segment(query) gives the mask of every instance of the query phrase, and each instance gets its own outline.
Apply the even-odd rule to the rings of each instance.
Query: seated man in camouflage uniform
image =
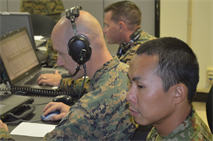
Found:
[[[61,12],[63,12],[65,10],[64,7],[62,0],[21,0],[20,5],[20,12],[28,12],[31,14],[37,14],[44,15],[52,17],[55,20],[56,24],[61,17]],[[47,50],[45,53],[45,54],[47,58],[47,66],[50,67],[56,66],[57,54],[53,49],[52,43],[50,38],[49,40],[48,38],[46,45]]]
[[[133,2],[129,1],[122,1],[111,4],[104,9],[105,15],[104,21],[105,25],[103,32],[105,35],[106,39],[109,44],[121,44],[124,42],[128,43],[130,40],[130,35],[134,33],[141,25],[141,19],[142,15],[140,9]],[[75,81],[71,78],[65,78],[61,79],[61,76],[57,71],[56,74],[47,74],[41,75],[38,79],[38,84],[46,83],[47,84],[56,86],[60,86],[61,89],[75,91],[76,93],[80,93],[82,84],[82,79],[79,79]],[[144,31],[142,31],[140,35],[140,38],[130,46],[126,53],[122,55],[119,59],[122,62],[129,64],[136,50],[140,45],[149,40],[155,39],[155,37],[150,35]],[[90,80],[88,78],[84,86],[84,93],[86,93],[87,92],[89,88],[89,84]]]
[[[143,125],[153,124],[153,127],[147,138],[148,141],[161,140],[170,141],[174,140],[179,141],[204,140],[208,141],[212,140],[212,135],[207,126],[197,114],[192,104],[193,98],[196,92],[196,88],[199,80],[199,67],[196,56],[188,45],[182,41],[178,39],[170,37],[166,37],[146,42],[141,45],[138,49],[130,64],[128,74],[131,84],[127,97],[127,99],[130,104],[129,109],[130,109],[130,113],[138,124]]]
[[[98,21],[92,15],[85,11],[80,11],[79,17],[75,18],[75,22],[77,29],[79,35],[84,35],[90,43],[92,51],[90,59],[85,63],[86,67],[86,72],[90,80],[90,85],[88,93],[84,95],[71,107],[62,103],[55,102],[51,102],[44,107],[44,115],[45,115],[54,110],[60,110],[60,114],[51,118],[51,120],[57,120],[62,119],[60,123],[51,132],[46,134],[43,140],[130,140],[136,128],[129,115],[128,104],[126,100],[126,97],[128,89],[128,79],[127,75],[128,69],[128,65],[120,62],[117,57],[113,58],[107,48],[102,31],[102,29]],[[62,17],[54,28],[51,36],[54,48],[58,53],[57,65],[63,65],[66,70],[72,75],[75,71],[74,67],[77,64],[68,53],[67,47],[69,41],[74,35],[70,20],[65,17]],[[0,139],[4,140],[9,139],[13,140],[7,129],[7,125],[0,120]],[[84,74],[84,69],[82,69],[72,78],[75,80],[81,78]],[[77,45],[73,47],[79,48]]]

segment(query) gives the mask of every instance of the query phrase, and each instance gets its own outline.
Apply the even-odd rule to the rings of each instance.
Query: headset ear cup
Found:
[[[69,40],[68,45],[68,52],[69,54],[75,62],[76,62],[80,65],[81,65],[89,60],[91,56],[91,49],[90,44],[88,40],[85,36],[81,35],[76,35],[78,36],[74,36]],[[86,52],[85,56],[82,56],[82,50],[85,50]]]

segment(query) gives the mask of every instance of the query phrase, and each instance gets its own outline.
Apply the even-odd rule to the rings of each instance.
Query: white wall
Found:
[[[213,24],[213,0],[192,0],[192,9],[191,11],[188,7],[188,0],[161,0],[160,23],[160,37],[169,36],[177,37],[178,38],[188,43],[187,37],[191,39],[191,47],[197,56],[200,67],[200,80],[198,86],[198,90],[201,91],[205,91],[206,88],[208,88],[209,84],[206,79],[206,71],[207,67],[213,67],[213,30],[212,32]],[[192,19],[188,19],[188,12],[192,12]],[[192,27],[191,33],[188,33],[188,25],[191,25]]]

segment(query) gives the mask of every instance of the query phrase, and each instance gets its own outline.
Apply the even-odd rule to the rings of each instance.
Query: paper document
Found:
[[[36,40],[40,40],[44,38],[44,36],[39,36],[35,35],[34,38]]]
[[[12,131],[10,134],[13,135],[31,136],[32,137],[44,137],[45,134],[51,131],[55,128],[56,125],[45,124],[39,123],[21,122],[23,123],[21,123],[13,130]]]

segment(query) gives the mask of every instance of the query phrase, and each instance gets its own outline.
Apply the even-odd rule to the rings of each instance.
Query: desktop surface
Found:
[[[24,120],[35,121],[36,121],[38,122],[32,122],[34,123],[38,123],[51,124],[56,125],[60,122],[56,121],[58,122],[46,121],[41,121],[41,120],[41,116],[43,113],[43,109],[46,105],[48,103],[51,101],[52,101],[53,97],[33,96],[34,100],[35,101],[31,104],[34,106],[35,106],[35,110],[31,115],[24,119]],[[37,140],[37,141],[42,139],[42,137],[35,137],[25,136],[15,135],[11,135],[16,141],[31,140],[29,141],[33,140]],[[8,127],[9,132],[11,133],[11,131],[17,127],[20,123],[15,123],[13,124],[9,124]],[[17,121],[11,118],[7,118],[3,120],[4,123],[9,122],[10,122]],[[40,120],[40,121],[38,121],[36,120]]]

